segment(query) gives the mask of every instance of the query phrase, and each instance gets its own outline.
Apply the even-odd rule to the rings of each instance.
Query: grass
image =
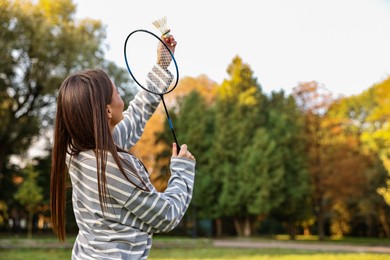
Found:
[[[389,259],[389,254],[361,253],[312,251],[299,249],[271,248],[258,248],[254,249],[238,248],[221,248],[213,247],[210,239],[201,239],[180,238],[161,236],[155,236],[154,242],[149,259],[155,260],[169,260],[186,259],[190,260],[201,259],[220,260],[224,259],[241,260],[253,260],[257,259],[272,260],[278,259],[285,260],[368,260],[381,260]],[[12,249],[0,249],[0,259],[5,259],[16,260],[21,259],[38,260],[54,259],[59,260],[71,258],[71,246],[75,237],[69,237],[66,248],[53,248],[41,249],[39,245],[56,245],[57,240],[50,235],[35,237],[32,241],[24,238],[0,235],[0,246],[9,245],[19,245],[20,248]],[[372,245],[390,246],[390,241],[383,239],[366,239],[346,238],[335,241],[330,239],[324,242],[320,242],[314,237],[310,239],[307,237],[304,239],[298,237],[297,243],[326,243],[330,242],[339,244]],[[281,236],[273,239],[261,238],[255,238],[246,240],[253,242],[260,241],[264,242],[266,241],[271,242],[277,240],[285,241],[285,237]]]
[[[176,260],[181,259],[194,260],[196,259],[225,260],[229,259],[234,260],[255,260],[259,259],[270,260],[278,259],[285,260],[384,260],[389,259],[389,256],[384,254],[372,254],[350,253],[328,253],[297,250],[285,249],[245,249],[223,248],[209,248],[204,248],[152,248],[149,259],[154,260]],[[23,249],[21,250],[0,250],[0,259],[21,260],[29,259],[30,260],[45,260],[54,259],[59,260],[71,259],[71,249]]]
[[[324,243],[348,244],[351,245],[386,245],[390,246],[390,239],[375,238],[357,237],[350,237],[334,238],[328,237],[323,241],[319,241],[319,240],[318,236],[312,235],[297,235],[296,240],[296,242],[302,241],[307,242],[311,242],[311,243],[315,242]],[[281,241],[289,241],[289,237],[288,235],[280,234],[281,235],[276,235],[275,234],[274,239]]]
[[[67,260],[71,259],[71,249],[21,249],[1,250],[0,248],[0,259],[9,260],[26,260],[24,259],[33,260],[50,260],[54,259],[58,260],[67,259]]]

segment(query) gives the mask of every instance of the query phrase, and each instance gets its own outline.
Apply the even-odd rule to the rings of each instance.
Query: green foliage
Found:
[[[224,100],[228,100],[235,101],[242,105],[248,105],[248,106],[257,104],[260,93],[256,78],[253,77],[253,72],[248,65],[244,63],[240,57],[236,56],[228,67],[227,72],[231,78],[228,80],[224,80],[224,81],[219,89],[219,97]]]
[[[310,202],[309,198],[310,193],[306,151],[307,143],[304,133],[305,126],[304,115],[299,109],[293,97],[288,95],[286,98],[282,91],[278,93],[273,92],[268,103],[268,115],[267,126],[271,135],[272,140],[276,143],[275,154],[279,152],[279,162],[280,166],[283,170],[283,178],[279,183],[280,187],[277,193],[282,200],[278,207],[274,207],[273,215],[280,220],[287,219],[294,225],[307,221],[310,217]]]
[[[50,157],[36,159],[37,164],[26,169],[28,171],[36,172],[35,180],[28,181],[18,188],[13,179],[24,176],[22,166],[11,163],[10,157],[15,154],[25,159],[27,150],[38,137],[46,134],[47,129],[50,129],[54,121],[56,98],[57,91],[61,83],[70,73],[89,68],[99,67],[105,70],[119,89],[126,103],[133,97],[134,88],[128,74],[125,70],[118,67],[112,62],[104,59],[106,48],[105,40],[106,34],[105,29],[101,21],[89,19],[75,20],[76,6],[71,0],[60,0],[56,1],[44,0],[33,1],[11,0],[0,0],[0,138],[0,200],[7,202],[8,211],[15,211],[19,207],[17,201],[25,205],[31,222],[34,202],[39,201],[47,205],[49,201],[50,183]],[[41,207],[42,213],[48,217],[47,207]],[[66,218],[71,221],[73,216]],[[14,193],[17,187],[19,192]]]
[[[130,81],[126,71],[117,67],[114,63],[104,60],[104,55],[106,48],[104,41],[106,36],[105,29],[100,21],[89,19],[75,20],[76,5],[70,0],[51,1],[47,0],[31,1],[0,0],[0,122],[0,190],[3,190],[3,186],[11,176],[7,172],[12,166],[9,162],[10,156],[24,154],[35,138],[53,124],[56,94],[61,82],[72,72],[88,68],[101,67],[107,71],[125,95],[127,102],[131,96],[131,88],[124,88],[124,83],[129,83]],[[1,192],[0,198],[7,196]]]
[[[24,180],[20,186],[19,186],[17,191],[14,196],[17,201],[25,208],[28,213],[28,237],[30,238],[32,237],[33,219],[33,215],[36,210],[36,208],[41,202],[43,198],[42,192],[42,188],[38,186],[36,181],[38,174],[34,169],[32,165],[28,165],[24,170],[25,176]]]
[[[261,88],[248,65],[244,63],[239,57],[235,57],[228,68],[230,78],[225,80],[219,87],[216,101],[209,106],[198,92],[192,92],[183,98],[175,109],[174,117],[181,142],[188,143],[197,159],[197,172],[193,203],[197,208],[198,216],[202,218],[215,218],[233,217],[237,233],[241,235],[249,235],[256,230],[256,216],[266,216],[273,214],[281,219],[290,219],[296,223],[306,220],[310,215],[308,211],[302,210],[302,206],[308,206],[308,177],[305,162],[304,118],[302,113],[298,108],[293,97],[285,97],[283,93],[273,93],[271,97],[267,97],[261,92]],[[166,128],[164,136],[168,136],[170,130]]]
[[[211,164],[216,176],[218,176],[218,182],[221,190],[220,191],[218,204],[220,216],[235,216],[239,217],[251,215],[248,211],[248,198],[240,196],[250,183],[243,186],[243,179],[247,173],[242,167],[243,162],[240,160],[245,159],[243,151],[252,142],[253,134],[262,123],[263,117],[261,113],[261,106],[264,98],[251,70],[248,65],[243,63],[240,57],[235,57],[227,69],[230,79],[224,81],[218,91],[218,99],[216,104],[214,150]],[[256,174],[254,171],[248,174]]]
[[[258,128],[253,137],[253,143],[243,149],[241,161],[239,167],[242,172],[237,182],[239,187],[234,195],[239,199],[238,204],[240,201],[244,202],[246,214],[257,215],[268,215],[270,211],[278,207],[285,198],[285,194],[281,193],[286,184],[283,180],[285,174],[282,162],[282,153],[278,148],[275,140],[273,140],[268,132],[265,128]]]
[[[211,218],[232,217],[238,234],[251,234],[245,231],[249,223],[251,231],[256,229],[256,218],[269,216],[286,223],[291,236],[294,237],[298,227],[312,225],[315,217],[321,216],[322,227],[326,220],[325,215],[332,211],[331,222],[335,235],[351,231],[349,224],[351,213],[362,214],[366,208],[364,203],[377,201],[379,208],[383,207],[375,194],[377,187],[383,186],[383,172],[375,162],[375,157],[370,157],[356,141],[363,130],[367,129],[371,111],[379,101],[374,101],[372,91],[369,97],[359,96],[351,98],[352,102],[346,103],[332,100],[328,92],[315,82],[301,85],[300,100],[290,96],[285,96],[284,92],[274,92],[268,97],[262,94],[260,88],[250,76],[251,69],[236,56],[227,70],[231,78],[224,81],[218,90],[217,100],[211,110],[203,104],[183,100],[178,109],[177,119],[188,126],[182,130],[195,138],[195,147],[203,144],[205,139],[212,140],[211,146],[207,148],[210,143],[206,142],[206,151],[210,158],[197,166],[209,170],[198,174],[196,179],[194,203],[198,208],[199,215]],[[200,120],[206,115],[212,116],[207,139]],[[352,185],[345,187],[345,180],[349,180]],[[258,89],[255,93],[247,89]],[[198,121],[194,126],[190,121]],[[359,194],[372,194],[363,197]],[[368,219],[374,216],[365,214]],[[345,133],[341,132],[341,124]],[[247,103],[242,100],[252,100]]]
[[[371,150],[378,154],[382,161],[388,173],[388,178],[386,181],[386,187],[378,187],[378,192],[385,200],[388,205],[390,205],[390,121],[389,123],[390,115],[390,77],[382,82],[375,85],[369,90],[362,94],[362,98],[370,95],[373,105],[367,114],[367,118],[364,122],[366,126],[361,136],[362,142]]]
[[[199,217],[210,217],[215,215],[216,211],[216,198],[214,195],[216,191],[216,186],[214,185],[215,175],[213,174],[209,163],[212,156],[212,150],[209,148],[212,146],[214,133],[213,109],[207,105],[205,99],[197,91],[192,91],[180,101],[180,109],[177,115],[178,119],[176,124],[180,138],[180,142],[188,144],[192,153],[196,157],[197,165],[196,183],[194,191],[193,205],[198,208]]]
[[[26,208],[27,211],[34,211],[37,205],[41,202],[43,198],[42,193],[42,188],[38,186],[36,181],[38,176],[37,172],[32,169],[34,168],[30,165],[25,168],[24,173],[25,171],[25,178],[23,182],[19,187],[17,191],[14,196],[17,201]]]
[[[0,44],[0,76],[0,102],[1,114],[0,140],[2,144],[0,151],[0,173],[4,170],[5,162],[10,155],[23,153],[30,145],[33,137],[38,135],[41,128],[51,123],[55,101],[55,94],[61,82],[70,72],[97,64],[102,61],[103,53],[102,45],[105,33],[100,22],[91,20],[74,21],[75,6],[70,0],[50,1],[40,1],[36,2],[22,1],[2,1],[0,7],[0,36],[2,40]]]

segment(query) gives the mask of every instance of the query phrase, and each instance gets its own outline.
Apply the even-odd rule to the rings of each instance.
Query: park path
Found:
[[[266,241],[268,242],[254,241],[237,240],[214,239],[212,242],[213,246],[217,247],[240,248],[279,248],[298,249],[302,250],[325,251],[334,251],[370,253],[381,253],[390,254],[390,246],[382,246],[374,245],[376,246],[360,245],[348,245],[344,244],[342,245],[338,244],[320,243],[289,242],[285,241]]]

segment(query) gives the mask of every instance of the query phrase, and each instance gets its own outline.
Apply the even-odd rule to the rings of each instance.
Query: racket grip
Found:
[[[177,140],[176,135],[174,131],[173,125],[171,120],[169,116],[168,119],[168,120],[170,128],[174,138],[175,144],[176,142],[177,149],[178,154],[180,151],[180,146]]]
[[[164,107],[165,112],[166,112],[168,122],[172,133],[174,138],[174,140],[177,146],[177,151],[179,154],[180,150],[180,146],[177,140],[173,125],[171,118],[170,118],[168,110],[166,106],[165,101],[163,97],[163,94],[160,94],[161,99]]]
[[[175,139],[175,141],[177,148],[177,152],[179,153],[181,149],[179,144]]]

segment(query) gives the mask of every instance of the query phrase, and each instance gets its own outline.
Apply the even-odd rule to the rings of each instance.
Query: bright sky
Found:
[[[168,26],[178,42],[175,56],[179,65],[180,75],[196,77],[203,73],[218,83],[229,77],[225,71],[235,55],[239,55],[251,68],[266,93],[276,90],[284,89],[288,92],[300,82],[315,80],[336,94],[351,95],[360,93],[374,84],[383,80],[390,75],[390,0],[194,0],[190,1],[180,0],[144,0],[136,1],[114,0],[74,0],[77,5],[77,17],[99,19],[106,25],[107,33],[106,43],[110,46],[106,57],[124,69],[123,46],[126,36],[132,31],[138,29],[147,29],[159,33],[150,22],[167,15]]]

